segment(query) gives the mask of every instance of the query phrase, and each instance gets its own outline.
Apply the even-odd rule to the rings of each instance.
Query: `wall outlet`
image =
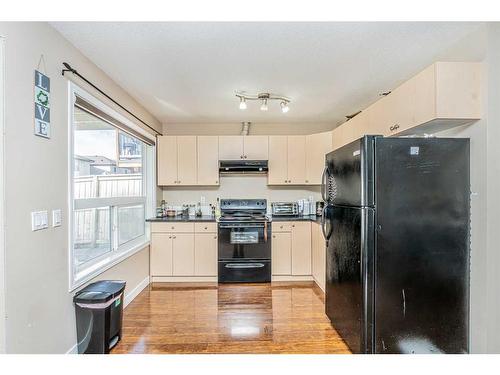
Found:
[[[62,218],[62,216],[61,209],[55,209],[57,210],[52,210],[52,225],[53,227],[57,227],[61,226]]]
[[[37,211],[31,213],[32,223],[32,231],[36,231],[48,228],[48,212],[46,211]]]

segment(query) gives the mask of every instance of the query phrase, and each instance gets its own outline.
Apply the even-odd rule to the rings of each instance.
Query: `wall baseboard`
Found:
[[[323,292],[324,294],[325,292],[325,291],[324,287],[322,287],[317,279],[313,276],[313,279],[316,284]]]
[[[188,283],[197,282],[217,282],[218,280],[217,276],[151,276],[151,282],[184,282]]]
[[[128,306],[128,304],[134,300],[140,292],[146,288],[150,283],[150,277],[148,276],[142,281],[133,289],[127,294],[125,295],[124,300],[124,308]]]
[[[133,289],[127,294],[124,297],[124,302],[123,300],[124,308],[137,297],[141,291],[145,289],[150,283],[150,277],[148,276],[143,280]],[[68,354],[78,354],[78,350],[77,343],[76,343],[65,353]]]
[[[314,281],[313,277],[309,275],[300,276],[290,275],[274,275],[271,280],[274,282],[300,281]]]

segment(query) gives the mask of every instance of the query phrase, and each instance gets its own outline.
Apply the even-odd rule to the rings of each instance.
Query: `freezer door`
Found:
[[[366,136],[327,154],[326,159],[328,176],[324,179],[327,181],[327,189],[330,195],[329,202],[335,205],[339,205],[363,207],[366,206],[372,207],[374,203],[373,170],[373,148],[375,136]]]
[[[443,139],[385,138],[376,141],[376,198],[377,202],[376,263],[376,313],[375,317],[376,349],[377,353],[468,353],[469,262],[469,139]]]
[[[373,349],[373,286],[374,210],[370,208],[365,208],[334,206],[331,212],[332,232],[327,248],[326,269],[326,312],[334,327],[354,353],[371,353]]]

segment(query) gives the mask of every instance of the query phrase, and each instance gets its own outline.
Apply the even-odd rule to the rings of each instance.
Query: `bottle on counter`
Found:
[[[215,209],[215,217],[217,218],[221,216],[220,203],[220,201],[218,197],[217,199]]]

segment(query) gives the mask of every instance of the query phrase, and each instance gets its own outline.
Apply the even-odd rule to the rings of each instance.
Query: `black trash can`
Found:
[[[83,289],[76,293],[73,300],[75,304],[78,347],[78,354],[107,354],[121,339],[123,308],[123,295],[126,283],[123,281],[98,281],[87,286]]]

